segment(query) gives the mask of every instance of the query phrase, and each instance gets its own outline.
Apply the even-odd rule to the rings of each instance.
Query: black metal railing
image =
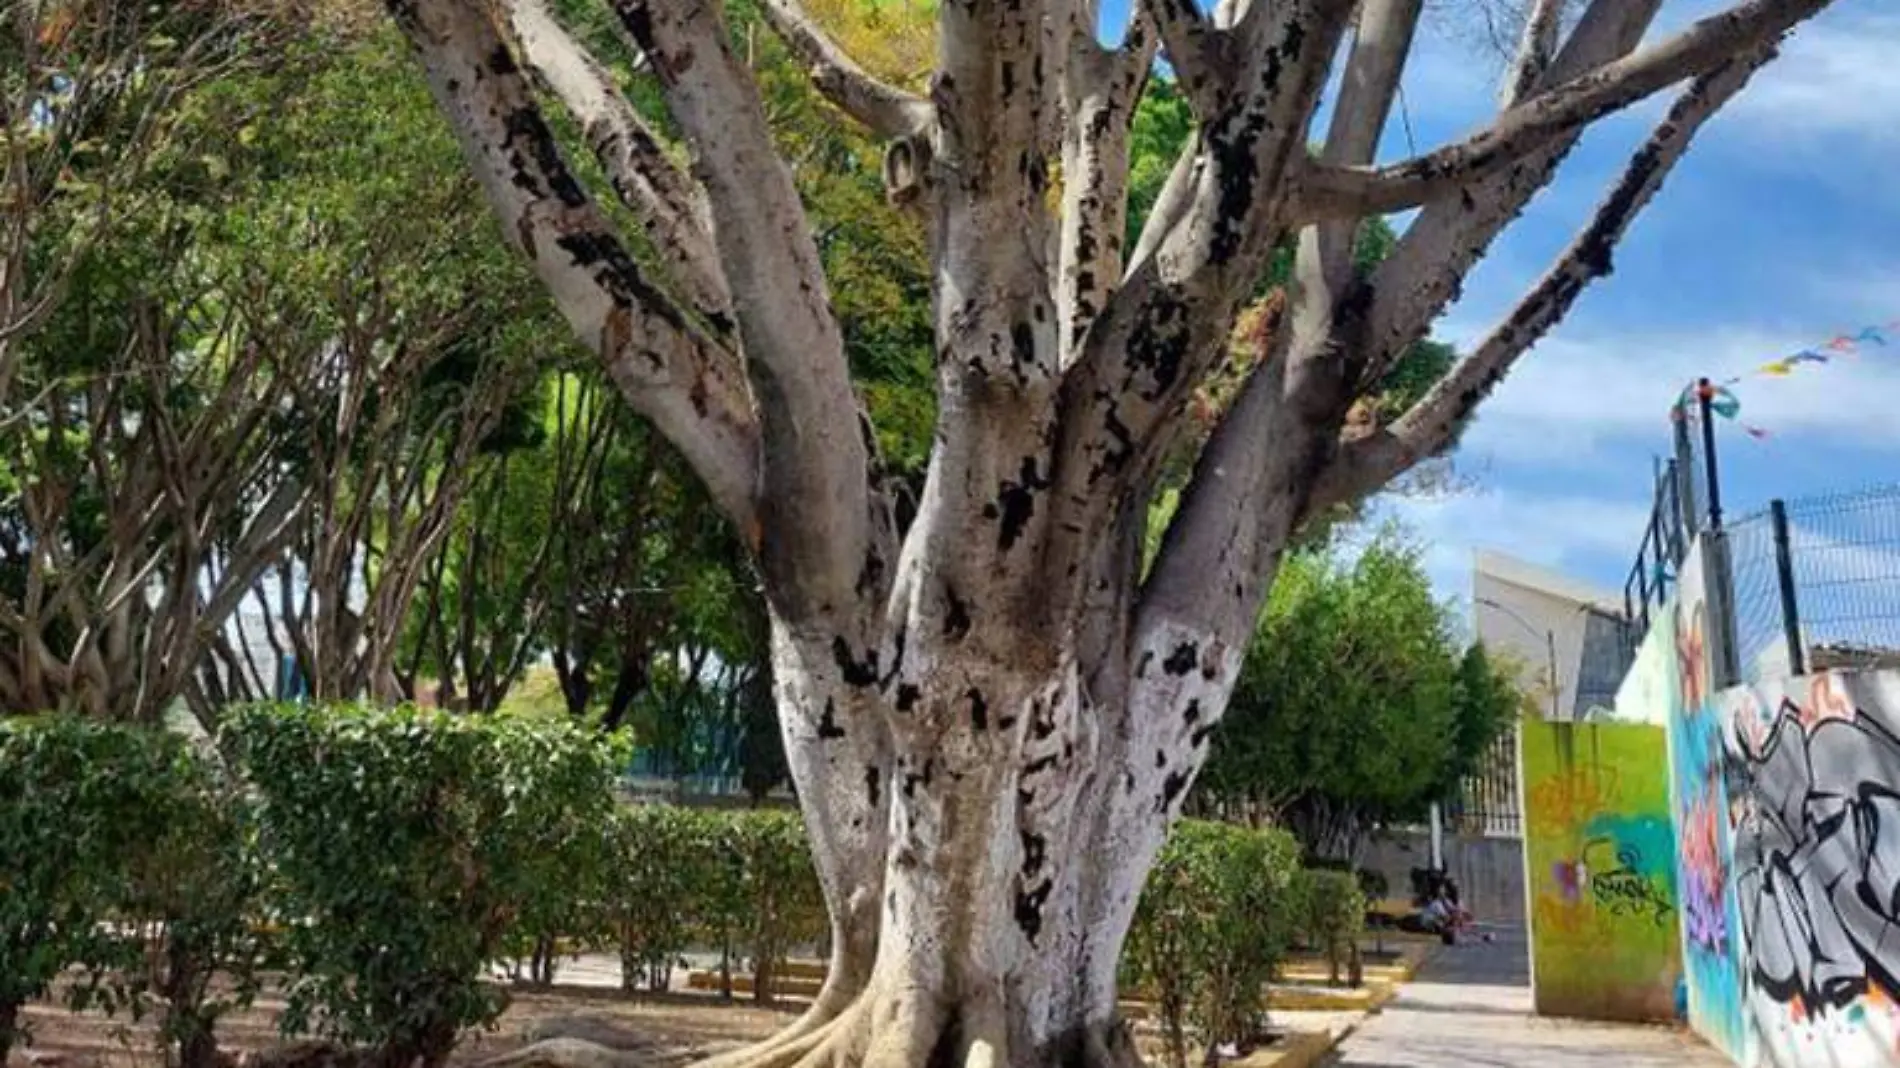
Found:
[[[1900,486],[1885,486],[1836,495],[1772,502],[1767,510],[1728,524],[1721,535],[1727,559],[1737,667],[1743,680],[1836,667],[1900,666]]]

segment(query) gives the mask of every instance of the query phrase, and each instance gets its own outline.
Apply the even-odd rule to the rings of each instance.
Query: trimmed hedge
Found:
[[[1261,1030],[1265,987],[1280,965],[1293,935],[1300,889],[1297,841],[1285,831],[1189,820],[1179,823],[1162,849],[1140,900],[1123,959],[1125,983],[1145,988],[1155,1000],[1172,1065],[1186,1068],[1189,1033],[1205,1047],[1246,1042]]]
[[[1359,981],[1358,941],[1365,928],[1366,899],[1360,880],[1351,872],[1309,868],[1300,872],[1298,897],[1300,906],[1297,916],[1300,939],[1307,947],[1325,956],[1329,964],[1330,980],[1335,986],[1342,982],[1342,966],[1348,971],[1345,980],[1356,986]]]
[[[231,715],[220,739],[254,792],[262,845],[272,871],[270,899],[285,922],[285,954],[292,976],[283,1023],[287,1031],[315,1030],[346,1042],[373,1047],[380,1062],[393,1068],[417,1063],[431,1068],[444,1062],[462,1028],[491,1023],[504,1008],[504,996],[484,975],[525,923],[544,926],[557,916],[547,902],[573,892],[574,881],[594,861],[587,843],[609,819],[619,752],[610,740],[560,721],[457,716],[441,711],[257,706]]]
[[[77,1007],[157,1009],[169,1060],[186,1068],[208,1068],[218,1056],[213,1032],[220,1015],[251,1000],[264,967],[286,975],[285,1032],[315,1031],[365,1049],[385,1068],[440,1065],[464,1028],[492,1023],[505,1004],[505,989],[487,981],[497,961],[528,959],[527,978],[550,981],[559,947],[595,946],[619,952],[625,985],[662,989],[689,948],[719,950],[726,968],[749,963],[756,997],[768,998],[788,956],[828,935],[822,894],[799,817],[786,811],[717,811],[617,804],[612,787],[625,753],[618,741],[556,721],[456,716],[437,711],[261,706],[231,710],[218,744],[230,770],[161,731],[54,716],[0,720],[0,1055],[16,1036],[19,1007],[77,968],[84,976],[65,991]],[[1338,959],[1356,946],[1364,900],[1349,873],[1301,870],[1296,842],[1285,832],[1187,820],[1164,846],[1138,908],[1123,964],[1125,982],[1155,1000],[1174,1064],[1184,1064],[1190,1034],[1203,1046],[1248,1042],[1260,1030],[1264,989],[1295,939]]]
[[[755,978],[754,998],[767,1001],[783,965],[797,946],[814,943],[828,933],[825,906],[802,823],[795,812],[763,810],[717,811],[653,805],[626,807],[616,814],[609,832],[613,852],[600,911],[607,942],[621,954],[624,987],[631,989],[640,981],[655,991],[667,988],[675,964],[687,949],[698,945],[720,951],[726,994],[731,994],[730,975],[734,962],[749,962]]]
[[[43,997],[66,969],[83,967],[86,977],[65,991],[75,1009],[97,1005],[110,1011],[138,996],[137,950],[106,923],[125,911],[135,895],[133,858],[143,845],[167,835],[169,799],[178,793],[187,758],[179,743],[135,728],[54,716],[0,719],[0,1064],[23,1031],[19,1010],[28,1001]]]

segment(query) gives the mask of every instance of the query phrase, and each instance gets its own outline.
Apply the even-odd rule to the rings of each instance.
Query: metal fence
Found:
[[[1900,666],[1900,486],[1886,486],[1845,494],[1770,503],[1769,509],[1727,524],[1721,534],[1728,562],[1737,668],[1744,679],[1830,668]]]
[[[1477,771],[1462,782],[1458,795],[1446,808],[1447,825],[1455,832],[1472,835],[1517,836],[1523,832],[1516,777],[1516,733],[1514,728],[1495,741],[1482,757]]]
[[[1636,557],[1624,587],[1624,621],[1630,626],[1636,641],[1647,631],[1651,612],[1668,603],[1693,537],[1696,514],[1694,503],[1694,477],[1685,473],[1694,469],[1693,457],[1687,468],[1680,457],[1659,465],[1652,486],[1652,504]]]

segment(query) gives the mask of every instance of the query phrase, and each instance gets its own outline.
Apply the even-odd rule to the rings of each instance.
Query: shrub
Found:
[[[138,963],[134,943],[114,933],[108,923],[131,897],[129,854],[164,833],[168,799],[189,755],[177,740],[147,729],[49,715],[0,719],[0,1064],[22,1030],[19,1011],[23,1003],[46,995],[54,980],[69,967],[82,966],[87,974],[66,993],[76,1009],[98,1004],[110,1012],[137,991],[128,981]]]
[[[623,988],[633,989],[642,976],[650,990],[665,990],[669,985],[674,964],[690,945],[711,877],[708,870],[712,866],[710,828],[705,814],[666,805],[637,805],[618,808],[605,831],[608,855],[603,874],[603,919],[607,932],[621,959]]]
[[[146,953],[140,984],[161,1003],[160,1039],[170,1048],[170,1062],[183,1068],[209,1068],[218,1061],[214,1027],[221,1016],[254,1000],[260,966],[267,962],[267,945],[257,915],[262,870],[248,807],[237,790],[207,761],[187,757],[178,761],[164,800],[162,830],[130,854],[131,888],[128,912],[143,930]],[[221,974],[228,982],[212,983]]]
[[[662,989],[674,959],[691,942],[721,951],[721,991],[730,997],[732,966],[742,959],[752,963],[755,999],[770,1000],[781,968],[796,946],[818,939],[827,932],[825,905],[801,820],[796,813],[770,810],[711,811],[642,805],[616,818],[615,866],[609,878],[608,921],[621,949],[624,985],[643,972],[652,988]]]
[[[329,1036],[375,1047],[377,1062],[390,1068],[442,1064],[462,1027],[492,1022],[503,1006],[501,992],[481,977],[543,893],[562,892],[571,872],[587,864],[584,829],[604,826],[611,808],[617,748],[611,741],[563,723],[499,717],[457,717],[434,711],[260,706],[234,711],[223,739],[257,793],[261,842],[272,863],[274,901],[288,921],[284,946],[292,975],[283,1022],[286,1031],[309,1030],[314,1022]]]
[[[722,832],[729,843],[727,855],[737,857],[738,894],[724,899],[738,905],[738,913],[720,926],[739,932],[742,946],[753,967],[755,999],[770,1001],[776,978],[794,946],[821,938],[826,930],[825,904],[802,821],[795,811],[750,810],[721,814]]]
[[[1366,899],[1358,879],[1351,872],[1308,868],[1299,872],[1300,933],[1307,946],[1327,956],[1331,983],[1341,983],[1341,963],[1351,965],[1351,981],[1357,985],[1357,944],[1365,923]]]
[[[1125,979],[1146,988],[1156,1001],[1172,1065],[1185,1066],[1190,1029],[1205,1046],[1244,1042],[1258,1032],[1265,988],[1283,958],[1295,917],[1298,846],[1290,835],[1277,829],[1253,830],[1231,824],[1182,821],[1163,848],[1141,898],[1124,957]]]

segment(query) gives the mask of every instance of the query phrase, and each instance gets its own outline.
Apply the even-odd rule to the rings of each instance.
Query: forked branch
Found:
[[[932,119],[931,105],[924,99],[878,79],[856,63],[839,47],[795,0],[764,0],[760,9],[769,25],[807,69],[814,87],[841,110],[883,138],[894,138],[909,136],[925,128]]]
[[[874,445],[848,376],[841,329],[832,311],[817,244],[789,169],[779,158],[759,91],[750,70],[732,49],[718,4],[677,5],[653,0],[614,0],[625,35],[648,57],[666,104],[692,151],[694,172],[717,219],[715,242],[732,296],[758,405],[761,428],[761,529],[749,532],[783,613],[854,605],[862,594],[861,575],[889,575],[896,553],[878,545],[884,536],[869,475]]]
[[[1559,137],[1680,81],[1720,67],[1732,57],[1780,36],[1830,4],[1833,0],[1751,0],[1731,10],[1702,19],[1666,41],[1638,51],[1533,96],[1506,111],[1481,132],[1420,157],[1379,168],[1316,166],[1309,172],[1302,200],[1302,211],[1311,218],[1358,217],[1389,213],[1414,207],[1509,166]]]
[[[510,243],[526,255],[581,340],[597,352],[634,407],[679,448],[725,514],[743,530],[755,526],[753,495],[758,475],[758,432],[739,358],[685,316],[668,295],[634,261],[615,230],[569,168],[506,42],[484,11],[456,0],[387,0],[396,21],[421,56],[428,81]]]
[[[1611,272],[1613,250],[1642,209],[1647,206],[1703,126],[1776,54],[1771,44],[1733,58],[1689,85],[1631,160],[1622,176],[1569,247],[1491,333],[1420,401],[1389,428],[1344,446],[1315,489],[1308,513],[1370,493],[1423,458],[1446,448],[1516,361],[1562,319],[1589,284]]]
[[[731,329],[731,300],[693,184],[666,155],[657,137],[632,107],[605,68],[579,45],[540,0],[509,0],[509,18],[531,69],[556,95],[582,127],[589,146],[600,163],[616,195],[632,213],[665,264],[670,282],[696,313],[716,329]]]

